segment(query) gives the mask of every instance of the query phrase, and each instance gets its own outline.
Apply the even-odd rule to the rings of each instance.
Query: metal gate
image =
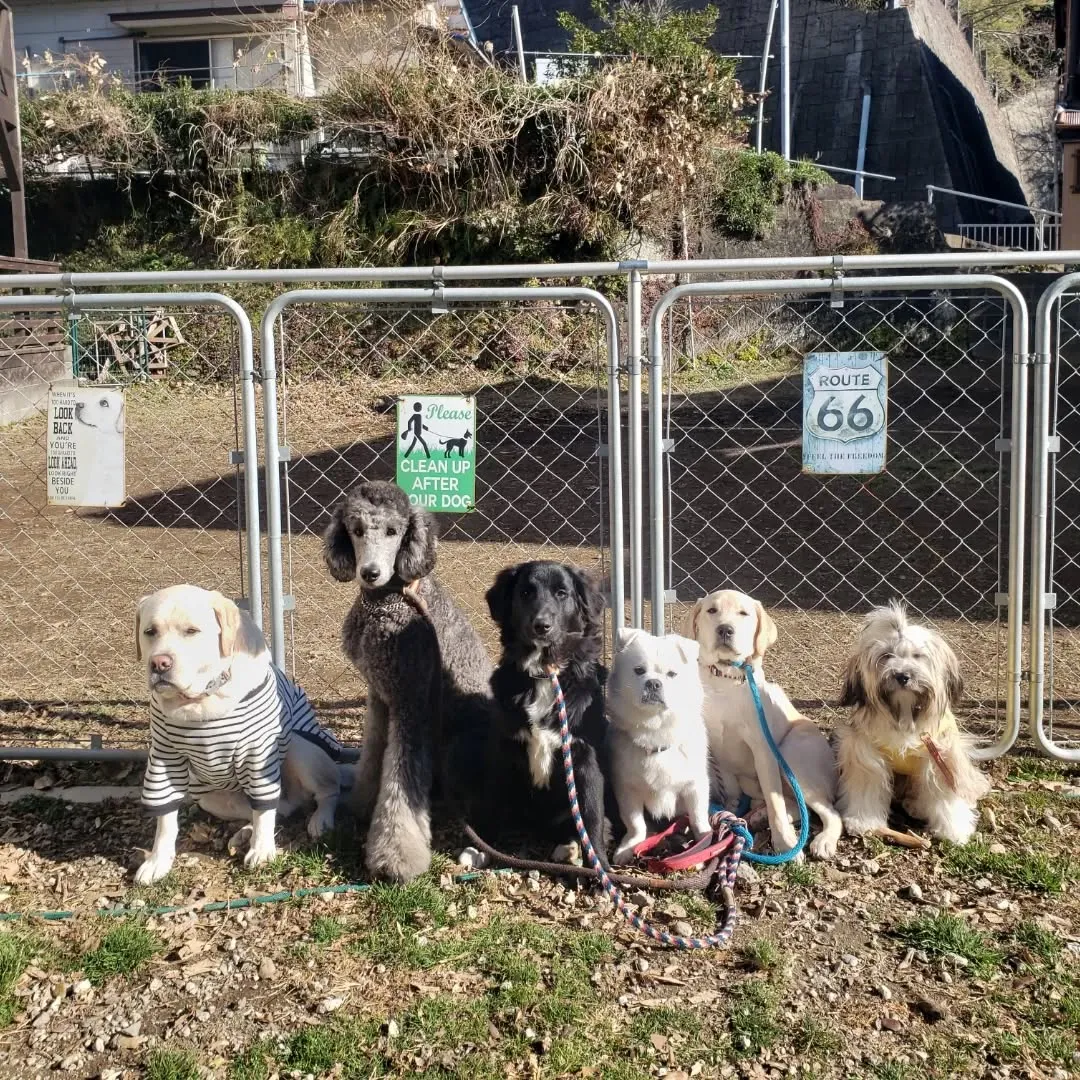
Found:
[[[324,566],[321,538],[333,507],[350,487],[365,479],[394,479],[395,441],[394,405],[398,395],[409,393],[475,395],[478,413],[476,506],[470,513],[441,515],[438,575],[491,646],[495,639],[483,596],[499,569],[525,559],[549,557],[593,567],[606,581],[616,627],[624,619],[620,404],[616,316],[607,298],[585,288],[300,290],[282,295],[268,308],[262,324],[263,344],[270,616],[267,626],[278,662],[285,660],[340,733],[350,734],[359,693],[355,673],[340,654],[340,625],[355,592],[332,581]]]
[[[0,297],[0,334],[25,336],[0,371],[0,391],[22,403],[23,419],[0,430],[0,757],[143,757],[145,741],[145,677],[133,659],[132,625],[134,600],[152,589],[189,579],[247,600],[256,618],[261,618],[257,469],[243,466],[256,460],[252,332],[245,311],[234,301],[219,294],[164,292]],[[74,373],[80,386],[120,386],[124,391],[127,497],[121,508],[90,510],[49,505],[46,486],[47,386]],[[142,351],[127,351],[124,334],[141,343],[158,312],[169,328],[169,347],[155,353],[159,370],[152,371]],[[36,343],[55,352],[46,380],[32,379],[26,359]],[[44,312],[56,318],[30,323],[28,314]],[[60,340],[46,328],[52,323],[63,328]]]
[[[827,714],[839,693],[842,667],[858,624],[869,608],[898,597],[944,632],[959,655],[967,684],[966,724],[981,740],[981,756],[998,756],[1014,743],[1019,727],[1026,416],[1026,309],[1018,289],[1002,279],[984,275],[727,282],[679,286],[666,294],[650,315],[649,420],[652,620],[654,633],[676,626],[681,605],[719,588],[735,588],[756,596],[776,614],[781,636],[768,665],[777,678],[803,695],[798,707]],[[886,353],[888,368],[888,466],[877,475],[819,476],[802,471],[803,358],[810,352]]]

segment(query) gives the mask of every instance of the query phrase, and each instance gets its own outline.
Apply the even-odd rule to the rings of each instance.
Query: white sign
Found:
[[[475,397],[409,395],[397,399],[396,481],[409,497],[411,505],[423,507],[434,513],[461,513],[475,509],[476,460],[477,456],[476,435],[477,418]]]
[[[59,505],[107,508],[122,506],[125,499],[125,419],[123,394],[119,389],[69,386],[57,386],[50,389],[48,414],[47,455],[48,503]]]
[[[885,354],[877,352],[853,352],[849,353],[815,353],[807,355],[804,370],[803,448],[803,468],[805,472],[827,474],[870,474],[884,471],[886,454],[887,407],[887,370]]]

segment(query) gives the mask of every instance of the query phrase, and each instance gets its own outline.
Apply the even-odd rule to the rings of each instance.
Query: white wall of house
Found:
[[[294,93],[313,92],[303,79],[304,63],[298,63],[298,21],[277,13],[265,17],[238,15],[236,0],[67,0],[44,3],[39,0],[12,0],[16,56],[21,84],[30,89],[48,89],[55,81],[55,72],[64,70],[65,56],[84,62],[96,55],[104,62],[104,72],[131,84],[151,77],[159,64],[190,71],[194,80],[207,80],[211,87],[244,89],[270,87]],[[154,12],[156,18],[125,18]]]

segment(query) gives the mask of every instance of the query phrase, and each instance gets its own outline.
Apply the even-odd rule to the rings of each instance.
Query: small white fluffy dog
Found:
[[[847,832],[861,835],[887,826],[894,789],[909,815],[926,822],[932,834],[959,844],[967,843],[975,833],[977,803],[991,788],[987,779],[974,765],[968,753],[968,739],[961,733],[952,709],[961,700],[963,685],[957,657],[944,639],[932,629],[909,622],[903,606],[895,602],[869,613],[857,638],[846,669],[840,705],[854,708],[849,720],[837,730],[837,754],[840,773],[840,807]]]
[[[676,635],[658,638],[638,629],[619,629],[616,638],[616,653],[608,684],[609,741],[613,787],[626,833],[613,861],[619,864],[633,859],[633,848],[647,838],[646,811],[656,819],[669,820],[686,813],[696,839],[709,832],[709,786],[707,737],[703,719],[703,692],[698,666],[698,643]]]
[[[244,860],[247,866],[261,865],[277,856],[274,835],[277,813],[286,816],[313,797],[317,806],[307,825],[314,839],[332,827],[345,770],[335,763],[342,747],[318,725],[306,695],[273,666],[263,635],[251,618],[223,594],[184,584],[156,592],[139,601],[135,628],[137,657],[145,663],[151,703],[151,745],[143,786],[143,804],[158,818],[153,849],[136,873],[136,884],[148,884],[165,876],[174,864],[179,807],[186,797],[196,798],[202,809],[223,820],[250,822],[250,847]]]
[[[715,773],[727,808],[734,811],[742,793],[765,802],[774,847],[778,852],[790,850],[798,841],[798,831],[791,822],[795,805],[775,757],[767,743],[744,672],[732,666],[732,661],[751,662],[771,735],[798,781],[807,805],[821,819],[822,831],[809,843],[810,854],[822,859],[834,857],[843,828],[836,806],[836,761],[827,739],[813,722],[799,714],[782,688],[764,678],[762,658],[777,638],[776,625],[758,601],[735,590],[720,590],[697,601],[685,616],[683,634],[700,642],[700,662],[705,693],[705,719]]]

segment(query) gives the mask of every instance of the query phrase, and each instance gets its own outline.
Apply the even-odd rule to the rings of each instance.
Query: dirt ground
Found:
[[[687,955],[653,944],[624,924],[594,886],[573,889],[543,878],[489,872],[467,882],[455,881],[449,857],[413,886],[334,893],[334,887],[362,880],[361,843],[346,817],[329,843],[312,847],[298,822],[281,829],[284,852],[275,866],[249,873],[223,849],[229,830],[194,811],[184,816],[177,870],[157,887],[134,889],[130,877],[153,830],[135,801],[120,798],[88,808],[49,798],[62,787],[90,781],[137,784],[138,770],[6,767],[0,798],[39,789],[0,807],[0,908],[26,917],[0,923],[0,1069],[15,1079],[44,1077],[256,1080],[420,1075],[434,1077],[776,1078],[1057,1080],[1080,1073],[1080,908],[1077,903],[1080,776],[1018,756],[998,767],[974,845],[921,852],[845,838],[836,862],[745,870],[736,888],[739,918],[730,948]],[[680,931],[710,932],[715,915],[699,895],[634,893],[629,900],[653,923]],[[208,903],[270,895],[279,901],[200,914]],[[442,829],[437,847],[452,857],[461,839]],[[72,912],[63,922],[34,917],[43,910]],[[122,905],[127,916],[102,918],[97,911]],[[302,898],[281,897],[281,890],[314,890]]]

